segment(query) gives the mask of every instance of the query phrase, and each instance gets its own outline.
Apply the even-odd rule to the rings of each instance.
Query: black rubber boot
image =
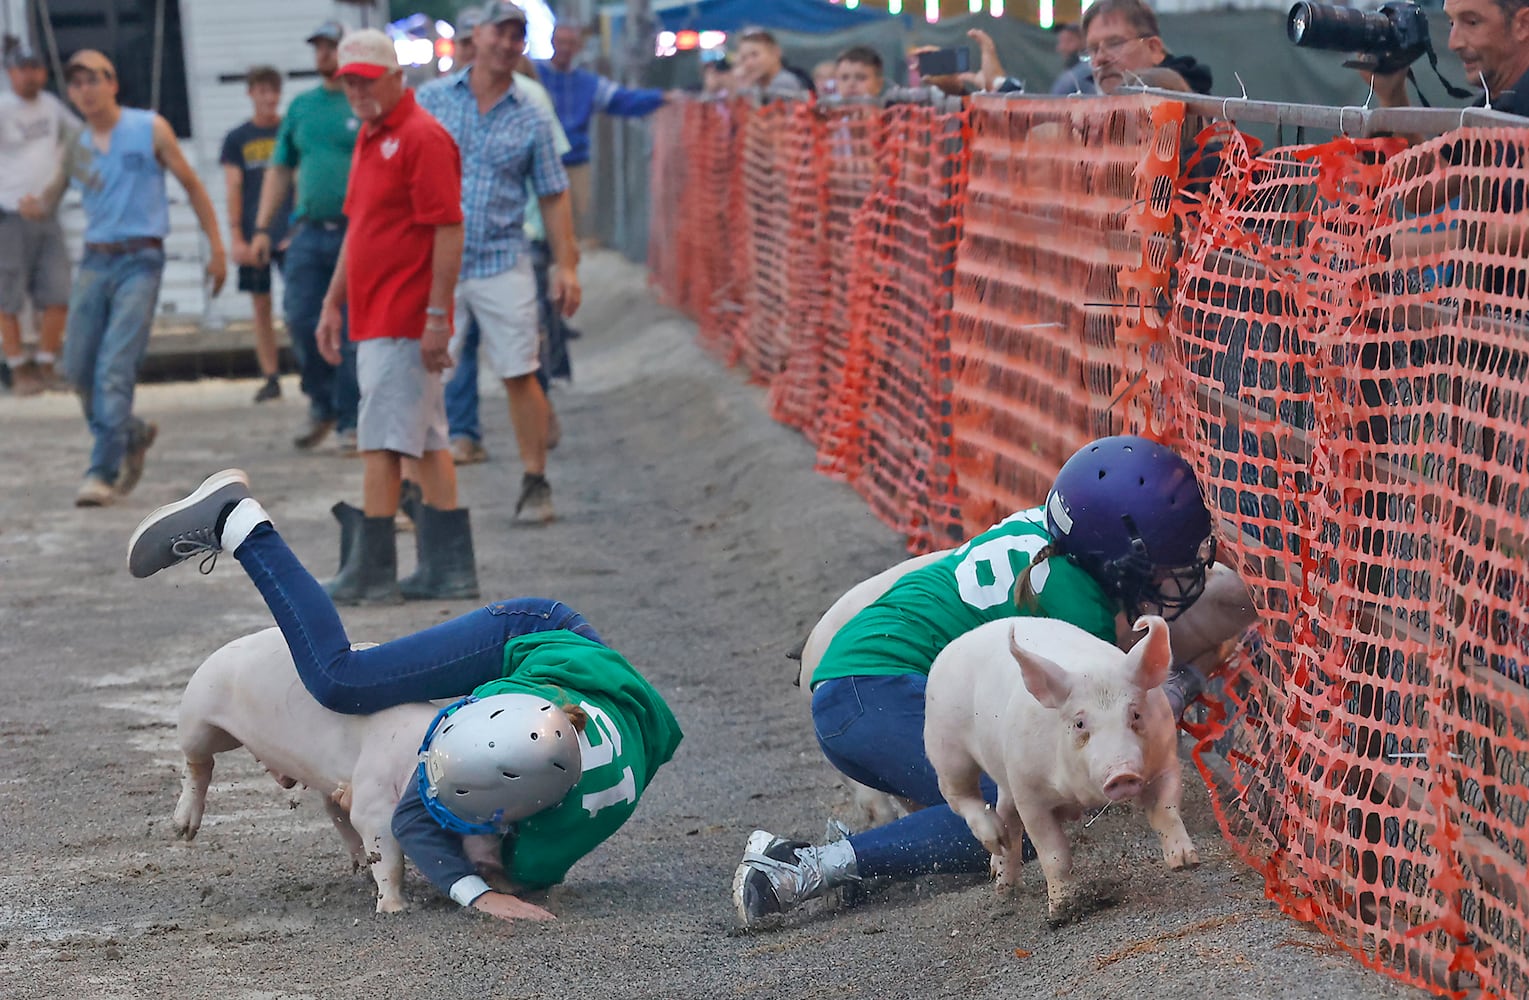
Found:
[[[357,561],[359,542],[364,513],[361,509],[341,501],[336,503],[330,510],[340,527],[340,558],[336,578],[345,575],[347,566]]]
[[[444,511],[421,503],[415,523],[418,560],[417,570],[399,583],[403,598],[410,600],[478,598],[479,592],[468,509],[462,508]]]
[[[413,524],[417,527],[420,517],[420,509],[423,505],[422,487],[418,483],[405,479],[401,481],[399,507],[400,512]]]
[[[351,557],[335,578],[323,586],[336,605],[351,605],[381,603],[396,603],[401,601],[397,580],[395,527],[393,517],[367,517],[363,516],[358,525]]]

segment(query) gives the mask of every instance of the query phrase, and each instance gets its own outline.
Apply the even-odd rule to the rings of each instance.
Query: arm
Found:
[[[432,273],[427,316],[421,343],[421,354],[426,370],[433,373],[443,371],[451,366],[448,347],[453,332],[449,317],[461,264],[465,235],[463,223],[436,226],[432,256]]]
[[[555,268],[550,296],[553,301],[558,303],[565,318],[573,316],[581,302],[581,288],[577,275],[579,252],[575,235],[570,194],[565,190],[554,195],[538,198]]]
[[[511,895],[492,891],[465,854],[460,837],[442,828],[429,814],[419,793],[417,782],[410,780],[394,812],[391,830],[407,856],[434,886],[462,906],[474,908],[504,920],[519,918],[552,919],[553,915],[541,908],[524,902]]]
[[[225,180],[227,217],[229,221],[231,256],[233,263],[239,265],[248,263],[249,247],[244,238],[241,228],[243,171],[235,165],[225,162],[223,168]]]
[[[667,97],[664,91],[655,89],[639,89],[623,87],[602,76],[596,86],[595,103],[597,108],[606,113],[626,117],[641,117],[652,113],[666,102]]]
[[[25,196],[17,207],[21,215],[38,222],[55,214],[69,183],[73,171],[78,138],[83,128],[83,122],[66,107],[60,103],[57,109],[59,128],[58,166],[56,174],[38,196]]]
[[[316,343],[322,357],[332,365],[339,366],[342,362],[340,338],[344,320],[341,312],[347,299],[346,264],[349,234],[342,242],[330,284],[322,303],[319,322],[315,334]],[[264,203],[264,195],[269,186],[270,171],[262,191],[262,206]]]
[[[156,114],[153,127],[155,153],[159,162],[175,176],[186,192],[200,225],[210,244],[211,253],[206,272],[213,285],[212,294],[217,295],[226,279],[227,265],[224,247],[218,230],[215,211],[205,188],[187,161],[167,120]]]

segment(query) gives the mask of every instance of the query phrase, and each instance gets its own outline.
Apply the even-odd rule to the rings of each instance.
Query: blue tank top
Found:
[[[109,151],[104,154],[93,144],[90,128],[86,127],[79,137],[88,179],[80,183],[87,220],[85,239],[89,243],[114,243],[149,237],[164,238],[169,232],[168,204],[164,169],[155,156],[153,134],[154,113],[145,110],[123,107],[119,121],[112,131]]]

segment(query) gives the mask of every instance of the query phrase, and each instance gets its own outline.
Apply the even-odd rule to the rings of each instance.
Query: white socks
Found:
[[[221,548],[233,554],[254,529],[263,523],[270,523],[270,517],[255,498],[247,497],[238,502],[236,506],[229,512],[221,531],[219,541]]]

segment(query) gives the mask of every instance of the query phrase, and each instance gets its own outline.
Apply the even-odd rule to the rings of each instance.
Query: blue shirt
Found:
[[[483,115],[469,86],[471,69],[419,89],[417,96],[419,103],[445,127],[457,144],[462,160],[462,206],[465,222],[465,240],[460,277],[464,279],[489,277],[512,269],[525,248],[524,220],[529,190],[540,198],[555,195],[568,188],[567,176],[555,150],[550,124],[540,110],[513,86]]]
[[[536,65],[543,85],[551,95],[557,114],[572,148],[562,159],[565,166],[578,166],[590,160],[589,124],[595,111],[621,116],[640,117],[651,113],[664,104],[664,93],[660,90],[625,88],[586,69],[557,70],[550,61],[538,61]]]
[[[86,177],[79,184],[87,220],[85,239],[87,243],[114,243],[143,238],[164,238],[169,232],[168,203],[164,168],[155,155],[153,132],[155,113],[142,109],[124,108],[111,134],[109,151],[102,153],[94,144],[90,128],[86,127],[78,138]]]

